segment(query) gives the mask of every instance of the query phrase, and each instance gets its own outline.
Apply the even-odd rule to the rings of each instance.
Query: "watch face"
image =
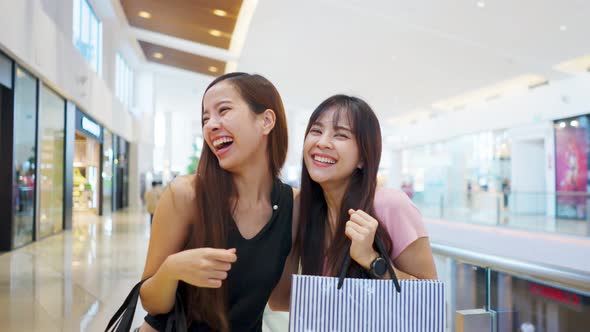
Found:
[[[377,258],[373,263],[372,269],[375,276],[379,277],[383,277],[385,274],[387,270],[387,264],[385,260],[381,257]]]

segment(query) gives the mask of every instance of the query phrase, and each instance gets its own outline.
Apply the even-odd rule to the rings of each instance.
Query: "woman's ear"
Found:
[[[271,132],[275,125],[276,121],[276,115],[274,111],[270,109],[266,109],[261,115],[262,116],[263,126],[263,133],[267,135]]]

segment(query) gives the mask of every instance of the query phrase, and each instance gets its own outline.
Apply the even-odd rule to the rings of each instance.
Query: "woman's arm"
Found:
[[[437,274],[429,239],[428,237],[422,237],[417,239],[408,246],[394,261],[394,265],[405,274],[417,279],[437,279]],[[401,279],[406,279],[399,275],[397,276]]]
[[[375,211],[381,223],[385,228],[393,243],[393,249],[391,256],[394,262],[396,275],[400,279],[437,279],[436,270],[428,237],[421,214],[404,192],[388,189],[381,189],[375,195]],[[356,237],[351,247],[351,256],[362,266],[368,269],[371,263],[379,254],[372,249],[374,237],[378,224],[377,220],[363,211],[359,210],[350,210],[351,218],[347,225],[348,236]],[[388,272],[385,278],[391,278]]]
[[[147,258],[142,280],[146,280],[140,290],[140,294],[143,306],[147,312],[153,315],[167,313],[173,308],[178,282],[183,281],[189,284],[200,287],[219,288],[223,280],[227,279],[227,273],[236,259],[235,250],[200,248],[181,251],[185,246],[190,230],[191,221],[195,214],[193,176],[176,178],[160,199],[154,217]]]
[[[170,256],[182,250],[187,240],[190,227],[190,218],[183,212],[188,200],[195,196],[190,189],[193,177],[180,177],[175,179],[161,197],[154,215],[147,257],[142,279],[147,279],[142,286],[140,292],[142,303],[146,311],[151,314],[168,313],[172,308],[174,303],[178,280],[174,278]]]

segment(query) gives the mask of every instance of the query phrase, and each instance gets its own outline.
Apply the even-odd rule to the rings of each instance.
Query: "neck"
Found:
[[[266,151],[263,151],[262,156],[258,153],[253,154],[255,157],[245,162],[243,167],[241,167],[239,171],[233,173],[233,180],[236,190],[236,197],[239,201],[240,205],[244,204],[249,206],[253,206],[257,203],[263,201],[270,201],[270,193],[272,189],[273,180],[274,180],[268,166],[269,165]]]
[[[328,220],[330,224],[332,231],[336,231],[338,220],[338,215],[342,207],[342,203],[346,190],[348,189],[349,181],[342,181],[338,183],[322,184],[321,185],[328,209]]]

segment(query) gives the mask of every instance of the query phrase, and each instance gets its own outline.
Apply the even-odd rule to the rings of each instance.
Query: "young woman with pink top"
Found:
[[[377,187],[377,174],[381,157],[382,141],[379,122],[369,105],[361,99],[343,95],[335,95],[322,102],[313,113],[308,124],[304,142],[299,214],[296,241],[278,290],[273,295],[272,310],[289,310],[290,275],[298,272],[309,275],[337,276],[348,254],[353,258],[346,277],[377,278],[392,278],[387,271],[387,258],[392,260],[397,277],[401,279],[436,279],[437,275],[427,233],[420,213],[405,193],[401,191]],[[387,249],[390,257],[381,257],[374,245],[377,236]]]

